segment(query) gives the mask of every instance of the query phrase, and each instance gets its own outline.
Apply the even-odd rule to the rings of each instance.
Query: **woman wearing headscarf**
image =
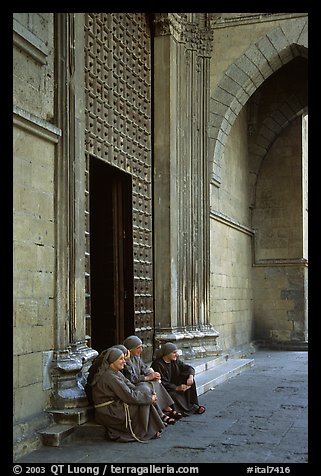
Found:
[[[152,366],[154,370],[160,372],[162,383],[174,401],[174,411],[186,416],[194,413],[201,414],[205,412],[205,407],[199,404],[194,377],[195,373],[195,369],[178,358],[178,348],[174,343],[168,342],[161,346],[160,350],[156,354],[156,359],[153,361]],[[168,415],[173,417],[173,413]]]
[[[176,424],[176,419],[171,416],[167,415],[167,413],[172,411],[171,405],[175,402],[173,400],[161,383],[160,379],[161,377],[159,372],[155,372],[153,368],[148,365],[142,360],[141,355],[143,347],[141,339],[135,335],[131,335],[124,340],[123,345],[130,351],[130,358],[127,360],[122,373],[134,384],[140,386],[145,385],[152,387],[157,396],[157,405],[161,411],[160,415],[165,424]]]
[[[103,360],[91,383],[92,391],[92,398],[94,403],[95,413],[95,421],[105,426],[107,430],[108,437],[112,440],[125,442],[137,440],[141,442],[160,436],[160,433],[165,426],[153,404],[158,397],[153,393],[152,388],[141,388],[137,387],[126,378],[121,371],[125,364],[125,359],[124,354],[121,349],[112,347],[107,349],[104,355]]]
[[[99,368],[103,361],[103,359],[108,349],[105,349],[94,359],[90,367],[88,372],[87,381],[85,387],[85,391],[89,405],[92,406],[94,405],[92,398],[92,388],[91,384],[95,375],[99,369]],[[113,347],[121,349],[124,354],[125,360],[126,360],[130,357],[130,353],[128,349],[123,345],[120,344],[118,345],[111,346]]]

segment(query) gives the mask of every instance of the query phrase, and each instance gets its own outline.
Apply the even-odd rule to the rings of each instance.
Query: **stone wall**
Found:
[[[306,105],[306,97],[294,95],[286,107],[284,131],[280,125],[269,144],[269,151],[263,147],[268,126],[262,129],[256,143],[251,134],[255,109],[260,96],[254,94],[272,73],[296,56],[304,55],[307,48],[307,14],[246,14],[243,19],[236,14],[212,14],[214,32],[213,47],[209,28],[199,29],[205,18],[196,14],[181,14],[188,34],[183,36],[178,14],[170,14],[170,22],[166,24],[162,13],[160,20],[170,29],[154,39],[155,68],[154,73],[155,101],[153,157],[155,196],[153,214],[156,225],[155,256],[156,328],[193,332],[200,336],[195,340],[201,346],[208,330],[216,332],[207,335],[227,353],[248,346],[254,338],[286,340],[307,338],[307,148],[300,141],[302,105]],[[85,132],[83,103],[78,98],[85,94],[82,81],[84,37],[79,14],[61,14],[58,24],[65,35],[59,49],[58,78],[62,93],[55,89],[54,52],[54,13],[14,13],[13,18],[13,250],[13,338],[14,455],[27,452],[41,444],[37,432],[51,421],[46,414],[53,391],[49,368],[55,353],[62,349],[62,375],[73,358],[69,351],[71,326],[75,337],[84,340],[84,268],[81,260],[76,260],[76,268],[70,272],[73,251],[84,249],[84,227],[80,217],[84,210],[84,163],[77,159],[84,154],[83,139]],[[76,349],[74,373],[78,372],[87,350]],[[200,32],[199,51],[195,50],[194,31]],[[75,304],[74,316],[69,316],[68,299]],[[73,24],[76,35],[70,45],[68,34]],[[57,119],[53,110],[57,98],[60,102]],[[75,101],[74,110],[64,103],[73,97]],[[269,121],[274,125],[283,109]],[[78,220],[74,228],[68,228],[74,217]],[[73,206],[69,217],[66,211],[71,202]],[[291,127],[286,127],[294,117],[298,117]],[[302,149],[305,160],[303,168],[301,162]],[[265,106],[272,104],[267,96]],[[73,68],[73,75],[64,74]],[[75,186],[75,196],[69,191]],[[71,235],[74,247],[68,241]]]
[[[219,333],[219,343],[224,351],[235,349],[251,342],[252,330],[252,315],[253,299],[251,265],[252,267],[251,243],[252,235],[250,227],[248,185],[247,125],[246,107],[235,122],[226,146],[225,159],[222,165],[221,187],[211,186],[211,210],[210,267],[211,271],[210,302],[210,317],[211,323]]]
[[[29,422],[32,416],[39,415],[48,404],[50,389],[47,371],[53,348],[54,310],[55,231],[54,216],[54,176],[55,148],[60,132],[51,122],[53,117],[53,14],[21,14],[14,14],[13,88],[14,94],[13,165],[13,370],[14,429],[15,452],[23,451],[26,445],[23,441],[28,433],[38,427],[47,423],[46,417]],[[29,450],[39,444],[39,440],[32,438],[27,444]]]
[[[254,286],[254,313],[255,333],[256,339],[272,339],[278,341],[305,340],[306,307],[305,284],[306,276],[303,255],[303,223],[302,216],[303,212],[302,177],[302,142],[301,138],[302,120],[300,116],[276,140],[262,164],[257,186],[256,197],[256,205],[253,211],[253,226],[255,230],[255,257],[253,274]]]
[[[306,329],[307,303],[304,289],[307,289],[306,272],[302,267],[307,265],[302,248],[306,249],[307,199],[306,185],[303,200],[301,194],[302,183],[307,183],[300,170],[302,154],[301,144],[293,144],[293,133],[301,142],[301,122],[297,128],[291,125],[296,117],[301,118],[307,101],[306,77],[307,37],[307,14],[218,14],[213,17],[214,38],[210,82],[211,93],[209,129],[209,153],[211,184],[210,196],[211,218],[210,262],[211,266],[210,314],[211,324],[221,333],[218,341],[222,348],[228,351],[258,337],[256,333],[260,326],[254,327],[252,319],[253,307],[260,287],[257,268],[252,273],[252,266],[259,266],[258,261],[267,259],[280,260],[287,267],[286,259],[292,260],[290,266],[299,266],[294,275],[298,272],[301,278],[293,276],[278,297],[279,307],[287,306],[287,318],[295,323],[296,330],[288,333],[287,338],[305,338],[300,330]],[[294,159],[284,155],[284,150],[275,148],[275,160],[271,167],[274,174],[267,190],[258,179],[263,174],[261,165],[284,128],[290,136],[287,146],[292,142],[291,154],[295,156],[295,169],[287,175],[290,181],[284,181],[284,164]],[[256,199],[258,186],[267,199],[274,193],[270,206],[259,225]],[[273,273],[268,285],[275,298],[279,286],[277,275]],[[285,338],[281,331],[283,323],[278,334],[276,320],[271,329],[270,338],[280,340]],[[288,216],[285,222],[278,214],[284,202]],[[273,249],[269,257],[266,246],[258,246],[258,240]],[[272,217],[280,220],[277,230],[271,221]],[[259,320],[260,311],[255,306],[255,323]],[[294,271],[284,267],[283,272],[286,276]],[[243,298],[244,310],[237,307]],[[261,307],[266,306],[260,296]],[[304,229],[302,223],[302,213],[304,213]],[[266,83],[270,89],[264,89]]]
[[[53,123],[54,83],[53,17],[53,13],[13,13],[13,93],[15,105],[44,120]]]

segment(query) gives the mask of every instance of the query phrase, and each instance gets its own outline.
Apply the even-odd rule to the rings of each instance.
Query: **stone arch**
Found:
[[[297,56],[307,57],[308,45],[308,20],[304,18],[294,23],[289,22],[272,30],[247,49],[225,72],[223,77],[219,83],[210,99],[209,132],[209,143],[211,182],[218,185],[221,181],[221,164],[227,139],[237,116],[249,99],[262,83],[272,74]]]
[[[249,170],[250,176],[251,198],[250,206],[254,206],[255,200],[255,186],[261,164],[264,158],[273,144],[275,140],[286,127],[295,119],[303,113],[306,108],[305,98],[301,97],[298,95],[291,94],[280,106],[277,110],[274,110],[272,114],[264,119],[254,142],[249,143]]]

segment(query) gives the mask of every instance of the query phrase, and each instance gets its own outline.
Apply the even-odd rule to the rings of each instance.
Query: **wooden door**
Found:
[[[126,336],[134,331],[133,304],[133,274],[132,251],[132,216],[131,193],[131,177],[127,174],[101,160],[91,157],[90,162],[90,257],[91,339],[91,346],[100,352],[110,346],[122,342]]]

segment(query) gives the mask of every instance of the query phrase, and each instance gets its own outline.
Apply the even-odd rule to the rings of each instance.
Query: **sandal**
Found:
[[[161,437],[161,433],[159,432],[158,432],[151,438],[153,439],[157,439]]]
[[[167,416],[164,412],[164,414],[161,418],[163,422],[166,426],[169,425],[173,425],[177,422],[176,421],[173,417],[172,419],[168,414]]]
[[[183,416],[182,414],[174,410],[172,410],[170,411],[164,412],[167,416],[174,419],[175,420],[180,420]]]
[[[199,406],[196,412],[198,414],[203,414],[206,410],[206,408],[205,407],[201,405],[202,406]]]

